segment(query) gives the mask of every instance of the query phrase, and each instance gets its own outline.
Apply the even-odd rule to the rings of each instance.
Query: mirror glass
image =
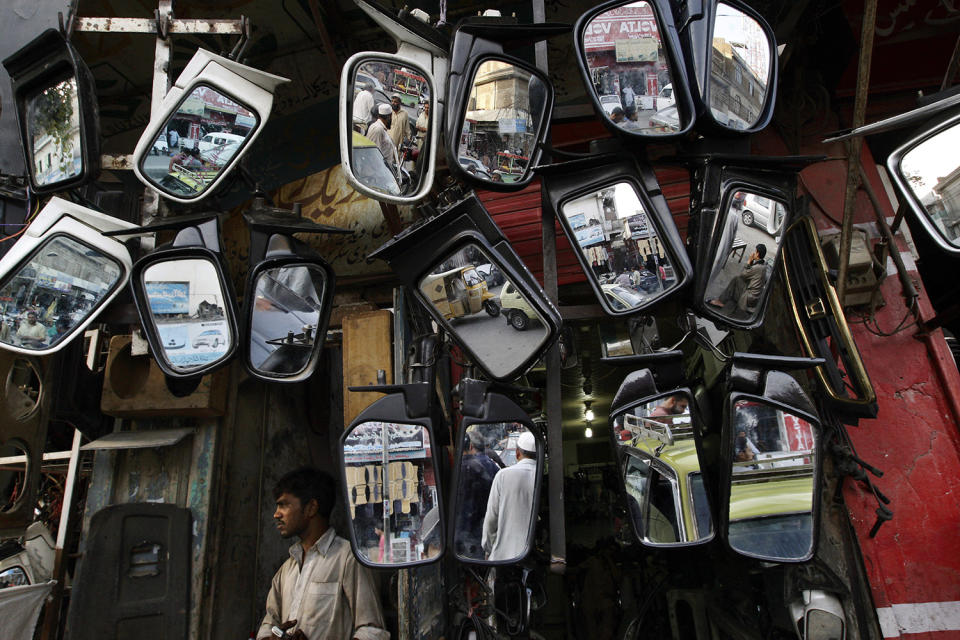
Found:
[[[813,509],[816,439],[816,432],[812,423],[800,417],[755,400],[740,400],[734,404],[730,434],[732,440],[731,480],[727,535],[731,548],[745,554],[771,560],[801,560],[813,553]]]
[[[144,293],[149,305],[150,314],[163,350],[162,356],[173,369],[184,372],[210,365],[226,357],[232,346],[235,338],[225,313],[225,305],[230,304],[214,264],[208,260],[199,258],[160,261],[149,265],[143,272]]]
[[[656,227],[654,219],[645,209],[631,183],[621,182],[569,201],[561,206],[562,214],[574,236],[585,263],[589,265],[587,276],[598,283],[603,295],[603,303],[615,312],[627,312],[647,305],[652,301],[664,295],[678,284],[671,259]]]
[[[764,293],[769,285],[778,256],[788,211],[783,203],[758,193],[744,190],[736,190],[724,200],[727,204],[713,262],[705,291],[704,303],[717,313],[729,319],[742,322],[753,320],[759,312]]]
[[[140,160],[140,171],[159,190],[175,197],[192,198],[202,194],[232,162],[234,157],[257,127],[259,119],[256,113],[212,87],[199,85],[188,94],[163,126],[147,155]]]
[[[42,390],[42,386],[38,372],[31,362],[23,358],[16,358],[10,367],[5,386],[4,402],[6,411],[13,420],[23,420],[32,414],[39,404]]]
[[[26,124],[31,147],[30,152],[33,162],[32,171],[37,185],[49,185],[70,179],[83,173],[80,125],[80,111],[75,77],[71,77],[33,94],[26,99]]]
[[[462,169],[478,179],[493,183],[511,183],[525,180],[529,173],[530,163],[540,132],[547,100],[547,88],[543,81],[531,72],[504,61],[487,59],[478,66],[472,78],[463,122],[457,146],[457,158]]]
[[[946,241],[960,248],[960,171],[960,159],[955,151],[960,147],[960,124],[955,124],[915,146],[903,156],[899,169],[906,184],[923,207],[927,217],[936,227]]]
[[[428,429],[422,425],[373,421],[359,423],[349,431],[342,446],[351,521],[358,552],[368,563],[386,565],[402,564],[421,561],[438,556],[444,551],[439,515],[439,496],[432,454],[432,443]]]
[[[728,128],[741,130],[750,128],[759,120],[767,93],[771,66],[771,45],[765,32],[756,20],[730,5],[720,2],[717,6],[711,53],[709,88],[709,102],[713,118],[720,124]]]
[[[647,136],[654,136],[675,133],[687,125],[686,115],[680,112],[675,101],[672,71],[665,49],[662,45],[657,17],[650,3],[641,1],[622,5],[599,14],[588,23],[582,35],[585,62],[591,78],[591,87],[598,98],[605,118],[623,130]]]
[[[30,585],[29,580],[24,570],[20,566],[15,566],[0,572],[0,589],[11,587],[23,586]]]
[[[545,322],[514,283],[505,277],[498,286],[490,286],[477,270],[476,265],[494,263],[479,245],[469,242],[433,268],[418,284],[419,292],[424,300],[446,323],[448,330],[476,356],[479,365],[483,367],[494,377],[504,377],[518,367],[537,351],[549,335]]]
[[[373,59],[363,62],[356,67],[352,80],[353,94],[349,109],[353,129],[350,158],[352,172],[359,182],[370,189],[394,196],[411,196],[419,190],[422,176],[428,160],[432,138],[429,131],[431,94],[426,72],[414,66],[403,66],[391,61]]]
[[[529,429],[516,422],[475,423],[468,427],[461,443],[462,452],[458,474],[454,540],[455,551],[458,558],[470,561],[508,561],[521,559],[528,553],[530,527],[534,513],[537,461],[541,447]]]
[[[0,448],[0,513],[8,512],[14,509],[23,494],[28,476],[28,462],[25,450],[20,445],[13,442],[6,442]]]
[[[703,541],[713,536],[713,527],[696,446],[689,395],[679,390],[642,403],[612,418],[613,438],[618,450],[630,514],[643,542],[653,544],[671,544]]]
[[[290,265],[260,271],[257,277],[251,309],[250,362],[254,369],[271,375],[296,375],[306,368],[317,348],[323,343],[324,336],[316,336],[322,312],[326,279],[324,271],[316,265]]]
[[[0,287],[0,343],[38,351],[45,350],[56,344],[99,307],[102,300],[114,287],[123,275],[122,266],[113,258],[69,236],[55,235],[42,244]]]

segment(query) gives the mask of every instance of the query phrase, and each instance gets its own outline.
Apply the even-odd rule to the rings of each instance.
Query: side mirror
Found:
[[[455,470],[452,536],[451,544],[458,560],[475,564],[491,565],[515,563],[523,559],[531,549],[535,527],[540,483],[544,466],[544,445],[526,413],[509,398],[489,390],[489,383],[466,379],[461,382],[461,393],[465,414],[461,425]]]
[[[665,0],[616,1],[606,2],[582,15],[574,28],[579,67],[589,94],[601,119],[615,134],[628,137],[669,139],[686,133],[693,126],[696,113],[687,80],[687,74],[670,4]]]
[[[690,76],[696,79],[694,99],[697,104],[698,128],[708,133],[752,133],[763,129],[772,118],[775,100],[778,61],[776,40],[772,29],[763,17],[746,4],[737,0],[704,0],[702,15],[688,22],[684,30],[683,41]]]
[[[5,60],[3,64],[11,78],[20,135],[32,192],[41,195],[80,186],[96,178],[100,169],[100,150],[98,109],[93,76],[75,49],[58,30],[49,29]]]
[[[560,315],[474,194],[421,225],[405,231],[372,253],[370,258],[381,258],[387,261],[403,283],[411,289],[436,322],[461,345],[473,361],[495,380],[508,381],[520,375],[532,366],[559,335]],[[494,265],[503,275],[499,285],[490,285],[477,270],[477,265]]]
[[[348,505],[351,541],[354,554],[363,565],[381,568],[399,568],[423,565],[440,560],[444,551],[444,534],[441,508],[437,450],[430,418],[426,416],[429,396],[433,391],[430,383],[374,387],[389,394],[373,403],[353,421],[340,439],[340,450],[344,504]]]
[[[825,399],[838,414],[855,424],[858,418],[875,418],[878,410],[875,392],[849,328],[835,290],[827,277],[827,265],[821,249],[815,224],[809,216],[797,220],[786,232],[782,266],[790,306],[804,352],[811,357],[822,357],[826,362],[815,370],[821,388],[826,392]]]
[[[244,65],[199,49],[164,98],[157,116],[151,119],[136,146],[134,172],[143,183],[173,200],[186,203],[199,201],[210,194],[249,149],[269,117],[276,87],[289,80]]]
[[[735,354],[731,388],[724,410],[722,457],[725,466],[722,474],[720,519],[729,548],[742,555],[772,562],[803,562],[810,559],[815,551],[818,525],[821,457],[819,419],[814,408],[798,383],[787,373],[754,365],[744,365],[739,354]],[[808,360],[806,366],[823,363],[817,360]]]
[[[428,194],[433,182],[436,138],[439,124],[435,86],[430,72],[407,59],[397,55],[360,53],[352,57],[344,67],[341,78],[340,110],[341,114],[340,141],[342,163],[349,181],[361,192],[377,200],[402,204],[420,200]]]
[[[699,205],[693,212],[690,226],[696,252],[697,271],[694,290],[694,308],[699,314],[725,326],[752,329],[762,324],[784,233],[796,213],[796,174],[803,167],[822,157],[770,158],[754,158],[715,155],[706,157],[691,173],[692,193],[697,193]]]
[[[335,280],[334,270],[320,256],[294,237],[292,233],[350,233],[349,230],[314,223],[300,216],[298,204],[292,211],[267,207],[262,198],[256,198],[244,216],[251,230],[250,269],[245,293],[247,347],[244,352],[247,369],[255,377],[272,382],[298,382],[310,377],[316,368],[325,338],[327,325],[331,311]]]
[[[835,594],[820,590],[802,590],[799,599],[788,602],[791,616],[796,626],[797,633],[800,640],[845,640],[846,625],[842,602]]]
[[[475,18],[459,22],[453,41],[446,101],[448,113],[445,125],[445,138],[447,163],[453,175],[476,187],[498,191],[516,191],[527,185],[533,178],[532,168],[539,163],[541,144],[545,141],[554,99],[554,89],[548,77],[533,66],[504,52],[504,43],[513,46],[523,43],[531,43],[569,31],[569,25],[551,24],[528,25],[500,23],[498,19]]]
[[[887,161],[887,166],[899,191],[922,226],[941,248],[955,254],[960,254],[960,174],[957,170],[960,164],[955,151],[960,141],[960,112],[954,108],[948,116],[939,118],[939,122],[906,142],[891,153]]]
[[[0,261],[0,348],[25,354],[40,355],[59,351],[84,331],[96,316],[119,292],[130,274],[132,263],[128,249],[117,240],[103,236],[102,232],[131,229],[134,225],[55,197],[47,204],[17,242]]]
[[[142,257],[134,264],[131,280],[132,291],[146,338],[161,370],[171,378],[193,378],[210,372],[226,364],[235,352],[239,342],[234,293],[222,262],[218,219],[214,213],[202,216],[138,228],[138,233],[171,228],[180,228],[173,242]]]
[[[650,369],[643,369],[632,373],[624,380],[611,406],[611,434],[623,491],[627,501],[635,535],[644,545],[658,547],[690,546],[707,542],[714,537],[714,527],[700,462],[698,421],[690,389],[679,388],[658,394]]]
[[[544,169],[543,188],[594,292],[606,312],[611,315],[627,315],[643,310],[683,288],[691,279],[692,267],[666,202],[661,193],[654,172],[647,166],[625,161],[601,166],[574,161]]]

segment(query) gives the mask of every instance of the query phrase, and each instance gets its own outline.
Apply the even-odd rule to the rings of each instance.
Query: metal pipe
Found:
[[[908,273],[893,234],[882,212],[880,202],[869,180],[864,167],[860,164],[860,184],[866,193],[872,205],[881,232],[889,248],[891,257],[896,267],[903,290],[904,297],[908,299],[908,307],[915,308],[911,301],[919,295]],[[915,316],[919,319],[919,311],[914,311]]]
[[[842,306],[844,302],[852,238],[852,228],[856,191],[860,176],[859,168],[862,145],[860,136],[848,140],[848,165],[841,233],[840,259],[837,292]],[[858,65],[858,74],[852,128],[860,127],[864,122],[871,64],[876,17],[877,0],[865,0],[860,46],[860,57]]]

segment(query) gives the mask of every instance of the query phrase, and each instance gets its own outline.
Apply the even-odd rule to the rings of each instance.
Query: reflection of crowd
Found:
[[[67,333],[74,323],[67,314],[62,315],[55,320],[48,320],[49,326],[40,321],[37,311],[29,309],[24,317],[15,316],[12,320],[6,317],[0,318],[0,341],[10,344],[18,344],[25,347],[40,348],[54,344],[61,336]]]

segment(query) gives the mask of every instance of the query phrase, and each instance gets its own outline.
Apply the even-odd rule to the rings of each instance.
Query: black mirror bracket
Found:
[[[399,394],[402,398],[408,417],[413,419],[430,416],[433,399],[433,385],[427,381],[420,383],[355,386],[347,387],[350,392],[372,392],[388,394]]]

